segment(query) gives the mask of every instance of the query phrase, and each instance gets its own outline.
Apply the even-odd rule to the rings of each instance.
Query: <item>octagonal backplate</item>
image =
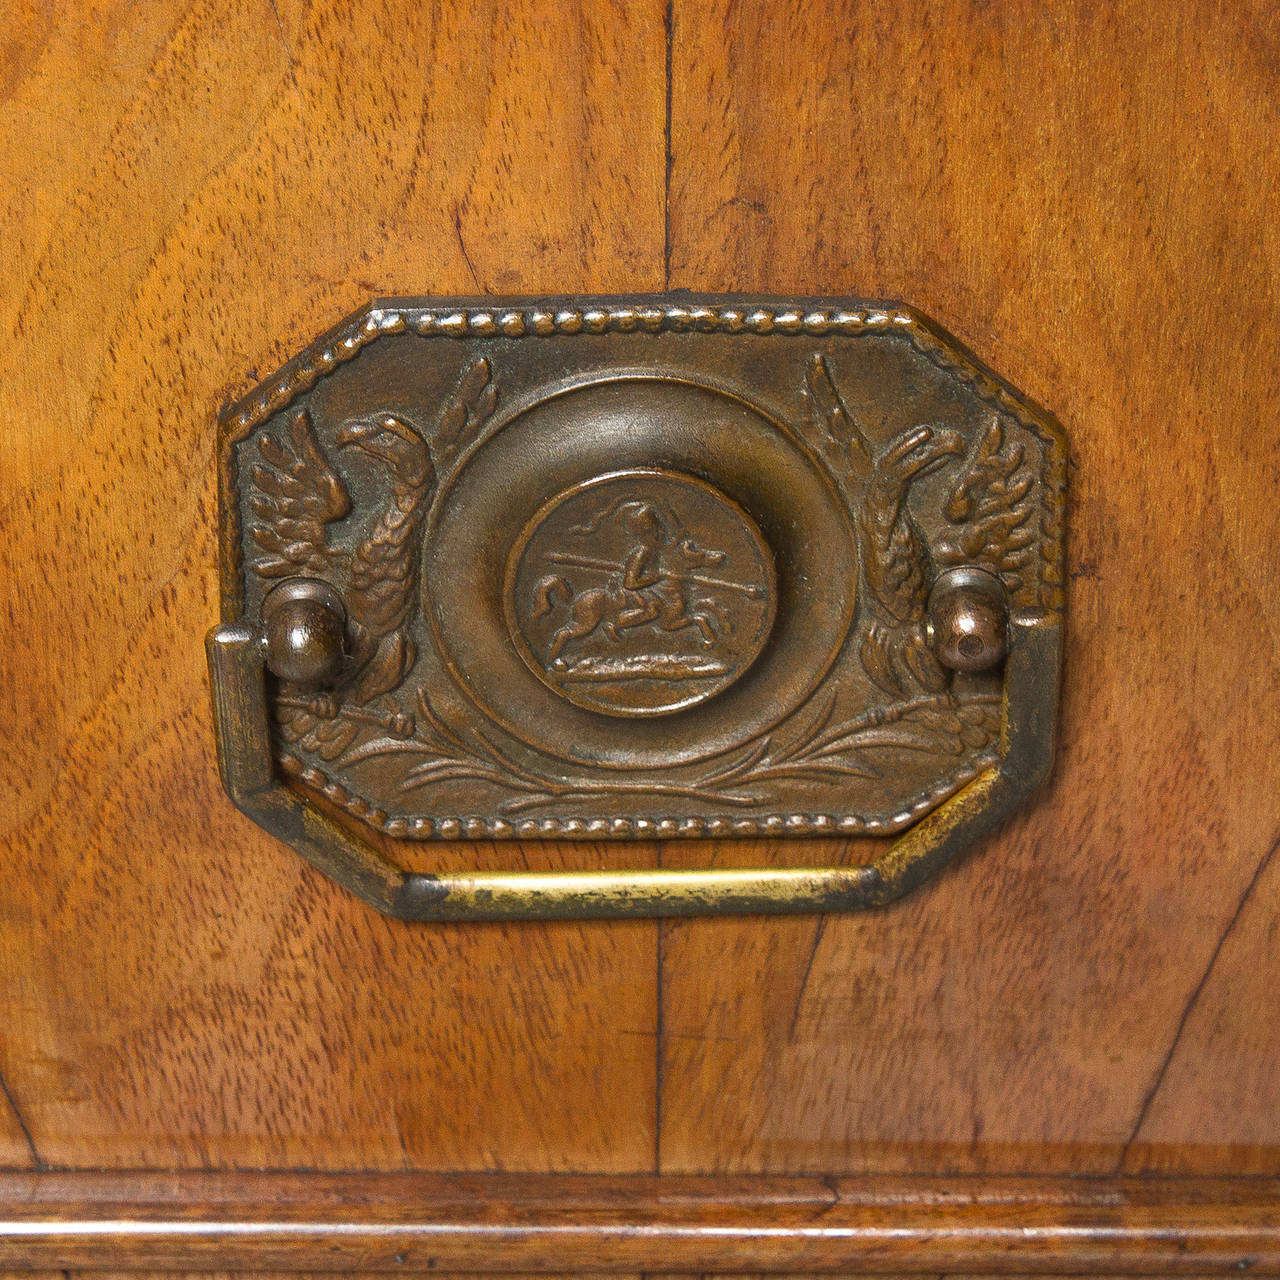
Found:
[[[346,604],[346,660],[333,686],[316,690],[273,681],[268,689],[276,767],[365,823],[397,837],[893,833],[929,812],[998,759],[1004,714],[1001,670],[959,675],[941,664],[930,641],[928,595],[939,574],[966,565],[1000,581],[1014,622],[1054,624],[1062,608],[1064,444],[1059,427],[912,309],[844,300],[667,296],[587,299],[384,300],[359,311],[223,415],[220,445],[224,622],[258,626],[266,594],[289,578],[321,579]]]

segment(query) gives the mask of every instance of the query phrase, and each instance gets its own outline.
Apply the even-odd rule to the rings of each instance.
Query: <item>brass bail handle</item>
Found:
[[[988,833],[1044,780],[1052,762],[1061,651],[1061,627],[1057,614],[1010,614],[1003,585],[983,569],[961,566],[938,576],[929,596],[929,642],[942,665],[958,672],[986,672],[1004,663],[998,759],[893,843],[871,864],[848,867],[614,870],[567,872],[418,873],[404,870],[369,842],[284,785],[274,765],[266,686],[268,673],[309,690],[323,690],[339,678],[344,662],[345,607],[339,593],[327,583],[305,578],[286,579],[264,599],[261,626],[221,625],[207,639],[220,773],[227,792],[240,810],[374,908],[397,919],[424,921],[551,920],[846,911],[882,906],[903,896]]]

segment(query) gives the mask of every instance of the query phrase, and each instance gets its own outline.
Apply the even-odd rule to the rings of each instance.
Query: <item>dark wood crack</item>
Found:
[[[31,1132],[18,1105],[4,1073],[0,1070],[0,1091],[13,1115],[27,1146],[36,1170],[43,1171],[46,1167],[45,1163],[40,1155]]]
[[[1193,989],[1183,1009],[1174,1034],[1152,1083],[1144,1097],[1131,1132],[1125,1142],[1116,1166],[1117,1173],[1125,1169],[1130,1151],[1144,1124],[1151,1106],[1162,1085],[1180,1044],[1191,1015],[1208,983],[1227,940],[1235,928],[1262,877],[1280,848],[1280,837],[1271,846],[1256,868],[1225,927],[1222,931],[1199,980]]]

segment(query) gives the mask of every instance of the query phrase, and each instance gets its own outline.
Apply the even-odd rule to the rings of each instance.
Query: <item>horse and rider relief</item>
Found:
[[[519,552],[512,604],[523,652],[541,678],[573,699],[615,713],[634,714],[676,709],[717,691],[740,674],[761,646],[773,614],[772,558],[753,522],[736,504],[701,481],[677,473],[643,472],[616,475],[572,489],[540,511]]]

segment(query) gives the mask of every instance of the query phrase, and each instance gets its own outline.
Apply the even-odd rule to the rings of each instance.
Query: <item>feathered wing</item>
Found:
[[[253,487],[248,503],[258,521],[248,531],[257,549],[253,568],[265,578],[324,574],[334,558],[327,542],[326,525],[350,513],[350,496],[342,480],[332,469],[316,437],[309,414],[304,409],[293,416],[284,438],[264,434],[258,441],[260,459],[249,471]]]
[[[1034,554],[1035,526],[1034,476],[1021,443],[1006,438],[999,416],[993,413],[985,429],[979,433],[966,457],[942,513],[958,530],[939,544],[937,559],[941,565],[964,563],[978,565],[999,576],[1009,590],[1020,587],[1022,573]]]
[[[307,575],[333,578],[335,553],[328,544],[326,525],[349,514],[352,505],[346,486],[330,465],[318,441],[309,415],[304,409],[293,415],[281,436],[262,435],[257,442],[258,459],[250,468],[249,506],[257,520],[248,529],[254,547],[253,568],[266,580]],[[287,692],[276,704],[276,722],[285,743],[302,743],[330,760],[345,748],[354,732],[342,722],[318,713],[309,694],[301,697]]]

